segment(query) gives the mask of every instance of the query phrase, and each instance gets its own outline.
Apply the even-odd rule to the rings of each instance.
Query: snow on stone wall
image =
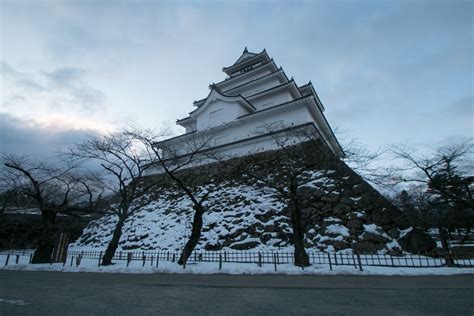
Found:
[[[396,253],[401,251],[397,240],[402,237],[400,229],[408,228],[399,225],[400,211],[393,206],[349,168],[341,162],[332,170],[316,169],[305,172],[299,189],[301,200],[313,201],[303,208],[303,226],[305,230],[305,248],[329,251],[350,251],[355,250],[361,253]],[[249,180],[247,184],[235,181],[230,174],[225,176],[227,181],[219,183],[208,198],[209,211],[204,214],[203,232],[197,249],[214,250],[292,250],[290,220],[285,200],[273,190],[265,186],[256,184]],[[152,196],[146,197],[151,201],[126,221],[119,247],[123,250],[132,249],[141,249],[180,250],[191,233],[192,206],[188,198],[179,191],[167,191],[163,189]],[[111,237],[116,219],[112,216],[106,216],[91,223],[84,231],[82,236],[73,244],[73,248],[83,247],[90,248],[105,248]],[[275,166],[274,162],[264,159],[274,159],[275,152],[261,154],[262,162],[268,162],[268,174],[278,179],[280,167]],[[212,172],[213,166],[201,176],[205,177]]]

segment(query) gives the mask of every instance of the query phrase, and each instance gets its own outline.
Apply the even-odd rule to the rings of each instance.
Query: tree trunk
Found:
[[[290,210],[291,219],[293,234],[294,256],[294,261],[296,266],[303,267],[310,266],[309,257],[305,249],[304,244],[304,233],[303,228],[301,224],[301,211],[300,211],[297,199],[297,185],[294,180],[290,180]]]
[[[113,256],[114,256],[119,244],[120,238],[122,234],[122,229],[124,224],[125,218],[123,218],[119,217],[119,219],[118,223],[117,223],[113,233],[112,239],[109,243],[102,259],[102,265],[111,265]]]
[[[460,240],[460,244],[464,244],[467,239],[468,239],[470,232],[471,228],[469,227],[468,226],[465,230],[465,234],[464,235]]]
[[[42,219],[43,225],[42,234],[37,248],[34,253],[32,260],[32,263],[50,263],[53,251],[54,245],[55,220],[57,214],[55,212],[47,211],[42,211]]]
[[[194,216],[191,235],[182,252],[179,261],[178,259],[178,264],[183,265],[185,264],[195,248],[199,241],[203,224],[203,220],[202,219],[204,211],[203,207],[200,205],[196,205],[194,208],[195,211]]]
[[[446,235],[448,235],[445,228],[441,226],[438,227],[439,233],[439,235],[442,247],[445,253],[445,257],[446,263],[448,266],[453,266],[454,264],[454,262],[452,258],[451,258],[449,245],[447,237],[449,237]]]

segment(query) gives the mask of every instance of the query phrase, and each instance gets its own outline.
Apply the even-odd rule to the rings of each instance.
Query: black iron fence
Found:
[[[449,266],[454,267],[474,267],[474,258],[473,253],[463,253],[455,252],[447,254],[434,253],[416,254],[407,254],[396,256],[384,254],[331,253],[312,251],[308,251],[309,258],[311,265],[328,265],[331,269],[335,266],[351,266],[362,271],[364,266],[389,267],[432,268]],[[275,270],[279,264],[294,264],[293,252],[269,251],[194,251],[188,260],[187,264],[192,264],[200,262],[212,262],[219,263],[219,268],[224,263],[253,263],[259,265],[271,264],[275,266]],[[148,251],[117,251],[113,260],[118,261],[126,261],[128,266],[133,261],[140,261],[142,265],[158,267],[161,262],[178,262],[180,251],[166,251],[150,250]],[[63,264],[79,266],[83,258],[97,260],[98,266],[105,251],[95,250],[76,251],[67,251],[67,256]],[[21,257],[28,256],[31,263],[32,250],[24,250],[16,251],[2,252],[8,255],[6,264],[20,261]]]

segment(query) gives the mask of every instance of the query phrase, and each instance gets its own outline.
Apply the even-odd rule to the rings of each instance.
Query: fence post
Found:
[[[102,257],[102,251],[100,251],[99,255],[98,266],[100,266]]]
[[[390,255],[391,263],[392,267],[395,267],[393,257],[394,256]]]
[[[329,261],[330,271],[334,270],[332,268],[331,257],[329,253],[327,253],[328,259]]]
[[[29,263],[30,265],[32,262],[33,254],[33,253],[30,254]]]
[[[8,265],[9,260],[10,256],[10,254],[8,254],[6,259],[5,266]]]
[[[16,262],[14,263],[18,264],[19,263],[19,259],[20,255],[17,254],[16,257]]]
[[[334,256],[335,264],[337,266],[338,265],[336,253],[334,251],[334,255],[333,253]]]
[[[450,267],[452,266],[452,261],[451,256],[449,251],[447,251],[445,256],[445,260],[446,264]]]
[[[151,257],[151,262],[150,266],[153,267],[154,260],[154,256],[152,254]]]
[[[175,262],[175,253],[173,253],[172,260],[172,262]]]
[[[143,260],[142,267],[144,267],[145,266],[146,258],[145,252],[143,250],[142,255],[142,262]]]
[[[262,257],[260,252],[258,252],[258,266],[261,267],[262,265]]]
[[[159,264],[159,256],[160,252],[158,252],[156,262],[156,268],[158,268]]]
[[[274,252],[273,255],[274,267],[275,273],[277,270],[277,262],[276,255]]]
[[[129,267],[129,265],[132,259],[132,255],[133,255],[131,252],[127,252],[127,267]]]
[[[222,268],[222,255],[223,254],[219,253],[219,270],[223,269]]]
[[[362,265],[360,257],[360,255],[361,254],[357,253],[356,254],[358,261],[360,271],[363,271]]]
[[[353,262],[355,269],[357,269],[357,265],[353,252],[352,255]]]
[[[70,266],[72,267],[73,263],[74,255],[71,256]]]

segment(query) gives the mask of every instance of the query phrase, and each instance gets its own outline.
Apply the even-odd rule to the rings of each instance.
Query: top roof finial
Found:
[[[248,50],[246,45],[243,52],[244,53],[248,53]]]

